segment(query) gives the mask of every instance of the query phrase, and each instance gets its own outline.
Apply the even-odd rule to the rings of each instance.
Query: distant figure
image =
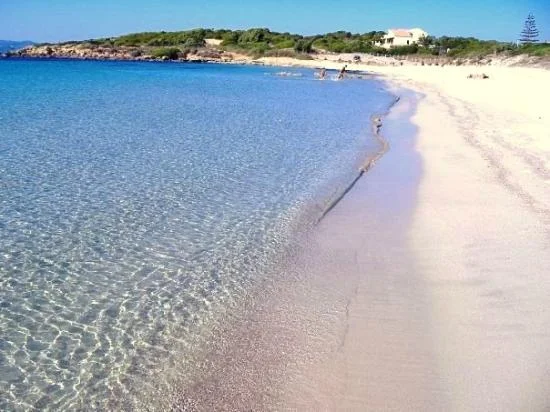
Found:
[[[324,68],[323,67],[320,71],[319,76],[318,76],[320,80],[324,80],[326,75],[326,69]]]
[[[348,65],[344,65],[344,66],[340,71],[337,78],[338,80],[342,80],[344,78],[347,66]]]
[[[488,79],[489,77],[488,75],[484,73],[480,74],[471,74],[471,73],[466,77],[469,79]]]

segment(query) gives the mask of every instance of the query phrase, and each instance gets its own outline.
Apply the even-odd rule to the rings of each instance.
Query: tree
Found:
[[[424,35],[420,37],[418,42],[421,46],[425,47],[429,47],[434,44],[435,40],[436,39],[432,36],[424,36]]]
[[[268,33],[269,35],[269,29],[261,28],[253,28],[255,29],[250,29],[244,32],[239,38],[238,43],[253,43],[264,42]]]
[[[297,41],[294,47],[294,50],[299,53],[310,53],[312,50],[312,42],[310,41],[304,40],[302,39]]]
[[[533,14],[529,13],[529,14],[524,24],[524,28],[521,33],[519,41],[523,43],[523,44],[527,44],[531,43],[538,42],[538,37],[539,33],[537,28]]]

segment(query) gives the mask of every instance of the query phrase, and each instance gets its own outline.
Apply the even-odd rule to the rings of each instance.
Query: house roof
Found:
[[[412,37],[412,33],[407,29],[391,29],[392,34],[396,37]]]

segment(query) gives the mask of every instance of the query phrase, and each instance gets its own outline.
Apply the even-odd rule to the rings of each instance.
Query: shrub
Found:
[[[294,58],[298,55],[297,54],[293,49],[283,49],[279,50],[275,49],[277,50],[269,50],[264,53],[264,56],[269,57],[289,57]]]
[[[402,55],[413,54],[417,53],[419,48],[418,45],[414,44],[413,45],[405,46],[394,47],[388,50],[387,54],[394,56],[398,56]]]
[[[523,45],[518,48],[519,52],[534,56],[539,56],[541,57],[546,56],[550,56],[550,44],[546,43],[541,43],[543,44],[527,44]]]
[[[175,60],[178,59],[181,52],[180,49],[176,48],[160,48],[153,50],[152,55],[153,57],[158,58],[167,58],[171,60]]]
[[[222,35],[222,41],[221,45],[224,46],[237,44],[239,40],[239,33],[235,31],[233,32],[226,33]]]
[[[372,47],[371,53],[378,55],[384,55],[388,54],[388,50],[384,48],[380,47],[374,47],[373,49]]]
[[[256,58],[259,57],[263,56],[264,54],[268,49],[268,48],[267,44],[263,43],[259,43],[258,45],[254,46],[253,46],[248,50],[249,54]]]
[[[294,50],[299,53],[309,53],[313,50],[312,49],[313,42],[302,39],[297,41],[294,47]]]
[[[239,37],[238,43],[252,43],[265,42],[267,35],[271,32],[267,29],[263,29],[253,28],[255,29],[250,29],[242,33]]]
[[[185,48],[191,48],[204,47],[205,43],[206,42],[202,39],[194,37],[188,37],[183,44]]]
[[[277,49],[285,49],[294,48],[294,47],[296,43],[293,39],[286,39],[272,45]]]

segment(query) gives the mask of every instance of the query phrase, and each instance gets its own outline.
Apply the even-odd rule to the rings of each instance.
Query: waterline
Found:
[[[1,374],[2,408],[70,409],[91,405],[98,409],[107,407],[110,399],[121,397],[131,405],[138,389],[170,364],[182,366],[173,373],[180,375],[194,368],[215,321],[233,310],[261,280],[272,274],[294,238],[314,221],[327,195],[340,189],[367,152],[375,147],[370,137],[369,116],[387,105],[392,99],[375,81],[315,82],[309,70],[300,77],[284,79],[264,74],[274,69],[227,66],[51,61],[1,61],[0,66],[0,168],[3,188],[0,199],[0,283]]]

